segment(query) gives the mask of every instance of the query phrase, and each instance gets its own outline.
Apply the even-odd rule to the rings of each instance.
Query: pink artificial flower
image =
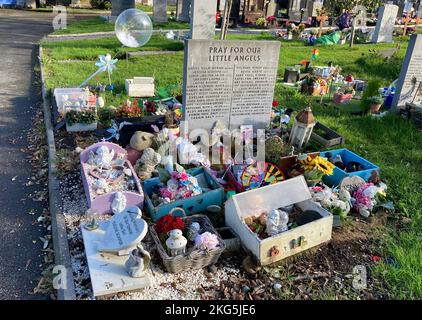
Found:
[[[192,192],[190,190],[186,190],[182,195],[182,198],[185,199],[190,198],[192,196]]]
[[[174,195],[173,192],[169,189],[165,187],[166,188],[161,188],[160,191],[161,196],[164,198],[174,199]]]
[[[200,249],[203,250],[210,250],[214,249],[219,246],[219,243],[218,238],[216,235],[209,232],[204,233],[196,236],[195,239],[195,246]]]
[[[189,176],[186,172],[181,172],[179,175],[179,179],[180,181],[184,181],[188,180]]]

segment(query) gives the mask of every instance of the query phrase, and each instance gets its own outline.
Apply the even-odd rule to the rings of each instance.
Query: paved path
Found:
[[[50,14],[0,9],[0,51],[1,55],[0,68],[0,299],[44,299],[49,297],[35,296],[30,293],[37,284],[40,275],[42,259],[41,250],[42,244],[39,238],[45,231],[32,223],[43,209],[40,204],[32,201],[29,196],[36,188],[23,186],[31,172],[31,167],[25,158],[25,154],[19,150],[27,144],[25,131],[31,127],[36,107],[40,102],[39,91],[34,82],[34,65],[36,60],[37,44],[42,36],[52,31],[52,18]],[[32,208],[37,210],[37,215],[28,215]],[[72,15],[69,20],[79,18]],[[15,138],[17,143],[11,143]],[[33,240],[38,240],[34,245]]]

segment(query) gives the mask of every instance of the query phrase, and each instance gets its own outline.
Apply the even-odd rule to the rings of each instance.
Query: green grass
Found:
[[[76,21],[68,25],[66,29],[57,30],[51,34],[56,35],[80,34],[84,33],[105,32],[109,32],[114,31],[114,24],[109,22],[105,20],[100,17],[94,17],[82,20]],[[187,23],[178,22],[174,21],[170,21],[166,23],[153,23],[154,29],[171,29],[175,30],[180,29],[189,29],[190,25]]]
[[[278,84],[275,91],[275,98],[284,106],[299,110],[311,102],[317,120],[344,136],[346,141],[345,147],[361,155],[370,161],[380,166],[382,178],[387,182],[389,197],[395,202],[396,212],[392,218],[397,219],[404,216],[412,219],[407,229],[398,230],[390,226],[386,232],[376,238],[380,246],[380,255],[395,260],[397,265],[377,264],[373,271],[383,281],[394,298],[422,299],[422,149],[422,132],[414,127],[411,123],[391,114],[381,119],[376,119],[369,116],[353,116],[339,108],[320,105],[317,100],[304,96],[298,92]],[[76,86],[96,70],[94,63],[97,55],[106,53],[121,54],[121,46],[115,38],[110,39],[75,41],[43,44],[46,51],[45,63],[48,88]],[[118,68],[112,76],[117,92],[123,94],[113,97],[107,92],[107,104],[117,105],[125,99],[124,90],[124,79],[136,76],[155,76],[157,88],[177,84],[182,85],[183,65],[183,44],[166,40],[164,37],[156,37],[142,50],[180,50],[176,55],[147,56],[131,58],[127,68],[124,60],[118,62]],[[401,48],[396,58],[387,63],[382,59],[370,53],[369,49],[382,50],[392,48],[396,44],[380,44],[356,45],[352,50],[346,46],[319,47],[320,55],[314,64],[323,65],[330,61],[343,67],[343,74],[352,73],[357,77],[369,79],[381,79],[385,85],[391,83],[398,75],[407,44],[401,42]],[[286,66],[295,64],[304,59],[310,59],[312,48],[301,44],[282,41],[278,77],[282,77]],[[229,39],[249,39],[268,40],[268,36],[264,34],[252,35],[230,35]],[[58,62],[64,59],[80,59],[84,61],[68,63]],[[322,298],[332,296],[321,293]],[[106,76],[102,75],[102,81],[106,82]]]

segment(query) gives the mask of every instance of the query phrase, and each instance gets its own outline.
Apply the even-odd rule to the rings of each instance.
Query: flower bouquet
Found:
[[[322,180],[323,176],[328,175],[333,175],[334,165],[327,160],[327,159],[320,156],[317,156],[313,158],[309,156],[305,155],[303,156],[299,156],[298,158],[301,169],[304,171],[304,176],[307,182],[310,187],[314,186]]]

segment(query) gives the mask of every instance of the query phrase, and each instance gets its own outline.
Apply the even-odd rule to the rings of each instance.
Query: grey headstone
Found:
[[[408,102],[412,102],[414,100],[415,103],[420,103],[422,99],[421,92],[418,93],[419,86],[422,81],[422,35],[418,34],[411,35],[411,37],[404,60],[396,87],[396,91],[391,109],[396,112]]]
[[[214,39],[215,33],[216,16],[217,4],[217,0],[209,0],[205,1],[201,0],[192,0],[191,9],[191,31],[192,39],[209,40]]]
[[[153,3],[153,21],[159,23],[164,23],[168,22],[167,11],[167,0],[154,0]]]
[[[176,16],[176,20],[182,22],[190,22],[190,14],[191,4],[191,0],[179,0],[177,1]]]
[[[184,118],[187,122],[188,130],[203,129],[210,131],[218,119],[234,129],[238,129],[240,125],[249,124],[260,129],[264,128],[269,124],[279,60],[280,46],[280,41],[224,41],[188,40],[185,45],[184,86],[184,93],[185,111]]]
[[[390,4],[385,4],[380,10],[378,15],[378,19],[375,30],[372,37],[372,42],[376,43],[383,42],[391,43],[393,40],[393,33],[395,25],[398,10],[398,6]]]
[[[115,17],[119,16],[122,12],[128,9],[135,8],[135,0],[112,0],[112,11],[111,16]]]

